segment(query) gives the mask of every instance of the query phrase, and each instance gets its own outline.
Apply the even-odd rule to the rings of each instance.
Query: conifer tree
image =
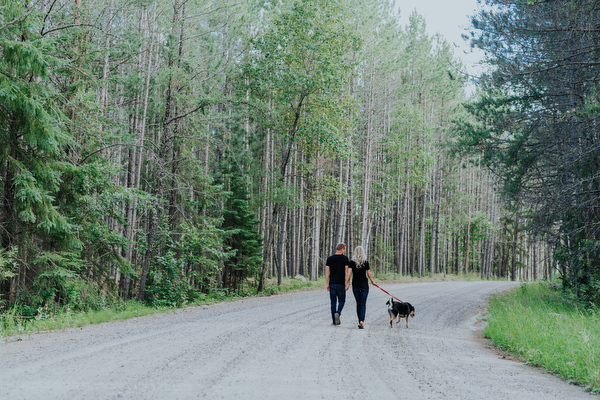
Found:
[[[226,233],[227,238],[225,242],[233,253],[231,257],[225,261],[223,276],[223,285],[232,289],[242,290],[245,279],[256,275],[262,266],[262,249],[263,241],[258,230],[259,222],[255,214],[250,211],[245,179],[235,160],[228,158],[228,173],[226,177],[229,182],[230,193],[225,202],[223,212],[223,223],[222,228]]]
[[[32,262],[33,256],[27,256],[27,247],[33,244],[32,239],[36,237],[51,246],[60,246],[64,249],[76,249],[80,244],[75,235],[77,225],[60,211],[57,199],[63,180],[63,175],[67,159],[66,149],[78,146],[65,128],[66,117],[61,111],[61,95],[49,81],[49,75],[64,72],[68,61],[60,58],[54,40],[39,33],[39,23],[41,16],[34,10],[27,10],[22,3],[3,0],[0,4],[3,16],[0,31],[0,156],[2,203],[1,217],[3,229],[0,235],[3,248],[7,251],[14,247],[19,248],[21,261]],[[13,278],[10,290],[11,301],[17,294],[17,281]],[[22,264],[18,275],[23,276],[28,269]]]

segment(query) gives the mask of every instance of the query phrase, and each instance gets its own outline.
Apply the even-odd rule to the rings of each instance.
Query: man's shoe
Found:
[[[358,327],[360,329],[364,329],[364,325],[363,322],[359,322]]]
[[[337,313],[335,313],[334,316],[335,325],[340,325],[341,321],[340,320],[340,315]]]

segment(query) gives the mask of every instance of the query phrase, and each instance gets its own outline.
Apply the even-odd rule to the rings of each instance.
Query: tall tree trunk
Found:
[[[314,203],[312,210],[311,245],[310,275],[310,279],[314,281],[317,280],[320,266],[320,247],[321,219],[322,207],[319,189],[321,179],[322,169],[319,158],[315,163],[315,179],[316,191]]]
[[[264,238],[263,257],[264,263],[261,271],[257,290],[259,293],[263,291],[265,286],[267,272],[270,266],[272,236],[271,219],[273,213],[272,204],[269,198],[270,194],[270,180],[273,164],[272,160],[273,154],[273,140],[270,128],[267,128],[264,144],[264,163],[263,165],[264,171],[262,188],[266,193],[261,212],[261,222],[260,229]]]
[[[516,281],[517,279],[517,269],[516,265],[517,253],[518,229],[518,219],[519,221],[518,215],[515,214],[514,230],[513,235],[512,251],[511,272],[511,281]]]
[[[369,83],[369,86],[367,102],[367,124],[365,148],[364,175],[363,181],[361,231],[361,245],[366,247],[368,247],[370,224],[369,206],[371,179],[372,157],[373,131],[374,96],[374,72],[371,68]]]
[[[441,195],[440,197],[441,165],[441,156],[438,155],[434,177],[435,181],[432,186],[433,190],[432,196],[433,200],[432,227],[430,246],[430,275],[432,276],[437,273],[437,257],[439,249],[439,218]]]
[[[426,210],[426,202],[427,192],[423,190],[422,195],[422,199],[420,220],[419,233],[419,250],[418,262],[419,264],[418,269],[419,279],[424,275],[425,259],[425,236],[426,234],[425,230]]]
[[[148,51],[144,60],[143,55],[144,52],[140,52],[139,66],[141,71],[145,74],[142,102],[142,115],[140,118],[137,106],[133,121],[134,130],[137,134],[137,139],[134,148],[130,150],[129,155],[128,180],[127,187],[135,189],[139,189],[144,147],[146,128],[145,128],[147,113],[152,63],[152,50],[154,43],[154,35],[150,34],[150,41],[147,45]],[[125,236],[128,242],[125,254],[125,258],[129,263],[134,263],[134,251],[135,233],[137,226],[137,199],[128,202],[126,213]],[[120,282],[120,289],[121,295],[124,299],[128,299],[130,283],[130,278],[125,275],[121,275]],[[150,30],[151,23],[148,10],[144,10],[141,15],[140,20],[140,30],[144,29],[143,24],[146,23],[145,29]]]
[[[538,276],[537,253],[537,245],[538,241],[534,240],[532,246],[532,268],[533,280],[537,282]],[[535,235],[534,238],[535,240]]]
[[[336,202],[335,224],[335,228],[334,245],[344,241],[346,215],[347,199],[343,197]],[[339,181],[342,191],[345,187],[347,192],[348,169],[343,167],[344,160],[339,159]]]
[[[109,66],[111,42],[111,32],[114,4],[114,0],[110,0],[107,12],[106,23],[104,27],[106,38],[105,36],[104,49],[104,55],[102,63],[102,80],[101,78],[102,86],[100,92],[99,104],[101,105],[105,118],[107,117],[108,111],[108,87],[109,83],[108,80]],[[98,131],[103,132],[103,124],[101,120]]]
[[[283,205],[280,210],[279,215],[279,225],[278,229],[279,233],[277,249],[277,275],[278,285],[283,285],[283,274],[286,267],[285,262],[285,251],[286,233],[287,219],[288,207],[285,205]]]

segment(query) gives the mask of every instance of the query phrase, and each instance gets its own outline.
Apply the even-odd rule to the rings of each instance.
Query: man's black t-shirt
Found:
[[[330,272],[329,284],[338,284],[345,285],[346,274],[345,271],[345,266],[349,265],[350,261],[346,255],[340,254],[335,254],[328,257],[326,265],[329,266]]]
[[[367,272],[370,268],[368,261],[364,261],[360,267],[360,269],[355,261],[350,261],[349,267],[352,269],[352,287],[354,288],[369,289],[368,282]]]

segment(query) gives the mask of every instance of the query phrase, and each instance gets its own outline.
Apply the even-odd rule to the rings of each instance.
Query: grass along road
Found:
[[[567,380],[583,385],[588,389],[597,393],[600,391],[600,312],[584,309],[573,304],[562,301],[560,289],[545,283],[523,284],[516,291],[493,297],[489,303],[490,313],[485,331],[486,336],[492,339],[493,344],[511,353],[533,365],[539,366],[555,372]]]

